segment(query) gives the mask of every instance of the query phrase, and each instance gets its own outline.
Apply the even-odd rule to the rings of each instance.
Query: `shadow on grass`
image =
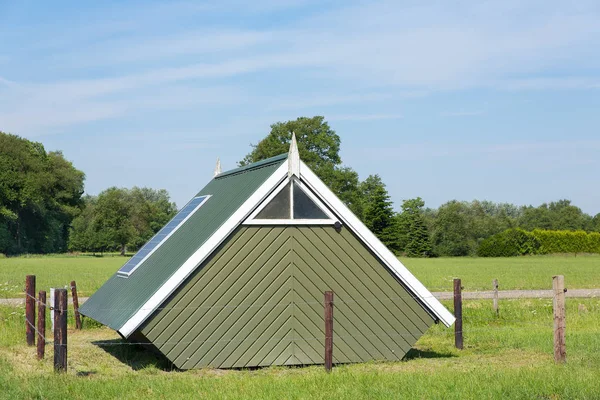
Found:
[[[93,341],[92,343],[120,361],[120,362],[129,366],[135,371],[153,367],[165,371],[177,371],[176,367],[162,355],[158,354],[149,348],[138,345],[131,344],[121,339],[112,339],[114,340]]]
[[[457,357],[456,355],[448,352],[441,353],[433,351],[425,350],[412,349],[405,355],[404,360],[409,360],[421,358],[446,358]]]

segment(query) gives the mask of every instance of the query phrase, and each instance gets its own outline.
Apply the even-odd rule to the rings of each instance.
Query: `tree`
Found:
[[[292,131],[296,134],[299,152],[302,159],[315,173],[325,166],[336,166],[342,163],[339,155],[340,145],[340,138],[329,126],[322,115],[310,118],[300,117],[293,121],[279,122],[272,124],[270,133],[256,145],[252,145],[253,149],[239,164],[241,166],[288,152],[291,139]]]
[[[135,231],[135,233],[128,243],[129,246],[135,249],[139,248],[151,238],[156,233],[176,214],[177,210],[176,205],[170,201],[168,192],[164,189],[156,190],[149,188],[142,188],[134,187],[128,193],[132,207],[131,221]]]
[[[404,250],[407,256],[414,257],[428,257],[432,255],[432,248],[428,230],[423,213],[424,202],[419,196],[415,199],[405,200],[402,205],[402,213],[397,216],[400,242],[399,247]]]
[[[125,189],[112,187],[99,194],[98,197],[86,196],[85,201],[85,207],[81,213],[73,222],[69,247],[70,251],[80,251],[101,252],[118,249],[124,256],[126,249],[138,249],[163,227],[177,212],[175,204],[170,201],[168,193],[164,189],[156,190],[149,188],[139,188]]]
[[[361,186],[367,194],[363,200],[364,214],[364,221],[366,226],[391,250],[397,253],[400,249],[398,247],[397,227],[394,218],[394,213],[388,192],[379,176],[369,176]]]
[[[103,233],[108,238],[109,242],[117,246],[121,255],[125,255],[127,243],[133,238],[136,232],[132,220],[133,207],[129,200],[128,190],[112,187],[99,194],[95,208],[94,231]]]
[[[432,242],[434,253],[441,256],[465,256],[471,254],[475,251],[475,243],[469,241],[469,231],[465,204],[454,200],[447,203],[438,208],[433,224]]]
[[[360,199],[358,174],[350,168],[341,166],[341,159],[339,155],[341,138],[330,127],[321,115],[310,118],[300,117],[295,120],[272,124],[270,133],[256,145],[250,145],[254,148],[238,164],[242,166],[288,152],[293,131],[296,135],[300,157],[339,198],[361,219],[362,211]]]
[[[46,152],[42,144],[0,132],[0,252],[12,254],[61,252],[66,250],[70,223],[78,213],[82,205],[81,198],[83,191],[84,174],[73,167],[72,163],[66,160],[61,152]]]

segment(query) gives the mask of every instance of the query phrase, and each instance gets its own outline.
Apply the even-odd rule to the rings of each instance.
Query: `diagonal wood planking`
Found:
[[[400,360],[434,321],[373,255],[347,229],[337,233],[333,227],[245,226],[239,228],[152,316],[141,328],[141,336],[150,341],[179,368],[186,369],[209,366],[222,368],[282,365],[323,364],[324,347],[323,292],[329,289],[335,291],[334,334],[334,363],[343,363],[373,360]]]

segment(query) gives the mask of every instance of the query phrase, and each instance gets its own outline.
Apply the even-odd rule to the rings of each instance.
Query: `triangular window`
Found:
[[[310,198],[298,184],[297,182],[293,182],[293,219],[329,219],[328,215]]]
[[[309,189],[303,187],[301,183],[295,179],[285,183],[273,194],[266,200],[266,204],[261,206],[251,215],[246,223],[257,224],[265,223],[266,224],[272,223],[291,224],[301,223],[308,224],[325,224],[334,223],[333,215],[326,208]]]
[[[261,210],[259,214],[257,214],[256,219],[291,219],[291,200],[290,189],[291,183],[289,183]]]

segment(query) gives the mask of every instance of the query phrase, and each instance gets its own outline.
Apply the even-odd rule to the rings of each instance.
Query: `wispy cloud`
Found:
[[[514,0],[499,3],[407,5],[392,0],[342,5],[329,3],[319,12],[300,13],[298,17],[266,24],[232,24],[228,18],[214,22],[214,15],[246,17],[291,10],[312,3],[304,0],[290,0],[285,2],[267,1],[249,5],[243,2],[200,4],[194,2],[158,3],[147,7],[111,6],[94,11],[94,22],[68,27],[61,20],[40,27],[37,40],[25,51],[14,55],[30,65],[32,55],[56,74],[52,77],[12,80],[11,74],[4,71],[0,83],[9,88],[10,101],[0,98],[0,118],[14,130],[50,128],[110,118],[138,109],[135,102],[148,103],[147,92],[152,88],[162,108],[183,103],[179,96],[161,96],[162,91],[172,85],[186,85],[209,89],[217,85],[237,85],[247,101],[263,105],[260,111],[311,109],[348,105],[363,105],[397,101],[439,92],[475,88],[502,90],[576,90],[600,88],[600,77],[580,73],[578,69],[591,71],[600,65],[600,55],[588,51],[600,42],[599,9],[592,3],[579,3],[577,7],[558,1],[525,3]],[[382,105],[381,111],[353,114],[343,107],[335,111],[330,119],[363,121],[401,118]],[[442,111],[443,117],[463,117],[481,115],[481,110]],[[539,77],[554,66],[572,75],[565,78]],[[585,66],[571,62],[588,53]],[[239,77],[260,76],[259,83]],[[195,24],[173,22],[197,20]],[[32,31],[28,28],[16,36]]]
[[[445,111],[440,113],[440,116],[445,117],[465,117],[480,116],[484,114],[484,112],[482,111]]]
[[[400,119],[404,116],[400,114],[343,114],[341,115],[328,115],[326,119],[333,121],[372,121],[381,120]]]

